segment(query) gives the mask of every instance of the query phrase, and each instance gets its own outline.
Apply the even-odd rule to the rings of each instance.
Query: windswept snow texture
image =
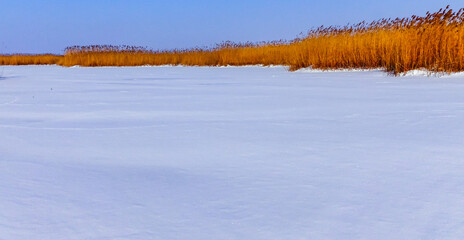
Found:
[[[311,239],[464,239],[464,76],[434,77],[391,77],[380,71],[354,72],[289,72],[282,67],[267,68],[255,67],[209,68],[179,67],[99,68],[65,68],[54,66],[26,66],[22,67],[3,67],[3,76],[0,82],[0,240],[47,239],[144,239],[224,239],[277,240]]]

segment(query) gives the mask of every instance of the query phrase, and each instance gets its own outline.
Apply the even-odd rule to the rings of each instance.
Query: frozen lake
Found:
[[[5,67],[0,82],[0,239],[99,239],[264,239],[463,239],[464,232],[464,74],[459,74],[442,78],[417,76],[396,78],[379,71],[355,72],[289,72],[282,67],[265,68],[255,67],[210,68],[206,67],[72,68],[52,66]]]

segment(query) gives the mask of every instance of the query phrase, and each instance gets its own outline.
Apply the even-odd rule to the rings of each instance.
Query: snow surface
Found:
[[[54,66],[25,66],[21,67],[3,67],[3,77],[0,81],[0,239],[99,239],[286,239],[464,239],[464,76],[459,74],[445,77],[392,77],[380,71],[354,72],[289,72],[282,67],[267,68],[257,67],[204,68],[188,67],[90,68],[65,68]]]

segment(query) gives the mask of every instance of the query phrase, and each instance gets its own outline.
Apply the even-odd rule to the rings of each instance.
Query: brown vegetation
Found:
[[[64,57],[64,56],[49,54],[34,55],[24,54],[17,54],[15,55],[0,55],[0,65],[45,65],[60,64],[60,63]]]
[[[210,49],[197,49],[162,51],[153,51],[138,47],[92,46],[67,48],[64,56],[43,55],[37,56],[24,55],[20,56],[6,56],[0,57],[0,64],[57,64],[65,66],[126,66],[159,65],[213,66],[266,65],[287,65],[292,70],[308,67],[325,70],[358,68],[365,69],[381,68],[396,74],[415,69],[425,69],[435,72],[456,72],[464,70],[464,10],[454,11],[448,7],[435,13],[429,13],[424,17],[413,16],[409,18],[397,19],[383,19],[369,23],[364,22],[354,25],[342,27],[322,27],[310,31],[306,37],[287,42],[283,41],[257,44],[236,44],[227,42]]]

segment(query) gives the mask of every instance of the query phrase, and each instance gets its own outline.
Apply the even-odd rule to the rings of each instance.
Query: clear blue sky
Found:
[[[435,11],[449,4],[455,9],[464,8],[464,0],[350,0],[238,0],[232,1],[220,0],[59,0],[0,0],[0,53],[62,53],[65,46],[76,45],[103,44],[146,46],[155,49],[185,48],[199,46],[209,46],[225,40],[240,41],[263,41],[294,38],[301,32],[306,32],[312,27],[323,25],[343,25],[364,20],[372,20],[384,17],[405,17],[413,14],[423,15],[428,11]]]

